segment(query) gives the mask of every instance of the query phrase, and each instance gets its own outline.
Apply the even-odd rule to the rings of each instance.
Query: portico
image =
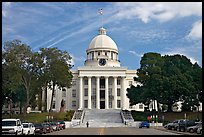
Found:
[[[123,70],[121,74],[117,76],[113,75],[113,70],[105,68],[103,69],[106,69],[106,74],[103,75],[99,75],[102,73],[101,68],[100,70],[94,69],[92,69],[92,77],[87,74],[91,72],[85,68],[81,67],[83,68],[79,68],[79,72],[81,72],[81,75],[79,75],[80,82],[79,87],[81,87],[79,93],[79,109],[87,108],[90,109],[94,109],[92,108],[99,109],[110,109],[125,108],[125,101],[124,101],[126,97],[125,84],[125,77],[123,74],[126,70],[126,68],[123,68]],[[97,75],[93,75],[93,71],[97,73]],[[121,71],[121,68],[117,68],[120,69]]]

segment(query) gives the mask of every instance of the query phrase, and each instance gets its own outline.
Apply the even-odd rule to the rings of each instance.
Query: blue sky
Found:
[[[107,30],[107,35],[111,37],[117,44],[119,51],[119,58],[122,66],[126,66],[130,69],[138,69],[140,66],[140,61],[143,54],[149,52],[156,52],[162,55],[167,55],[181,54],[187,56],[193,63],[197,62],[202,67],[202,2],[169,2],[98,2],[3,2],[2,7],[2,45],[5,41],[18,39],[27,44],[35,51],[38,51],[40,47],[57,47],[62,50],[67,50],[73,57],[74,70],[79,66],[83,66],[86,59],[86,51],[92,39],[98,34],[98,30],[101,26],[101,15],[98,14],[98,9],[103,8],[103,25]]]

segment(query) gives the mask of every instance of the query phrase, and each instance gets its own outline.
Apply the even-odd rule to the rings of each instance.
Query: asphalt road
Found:
[[[50,133],[44,134],[45,135],[181,135],[179,134],[170,132],[166,132],[161,130],[159,130],[152,128],[142,128],[142,129],[131,127],[111,127],[107,128],[68,128],[63,130]]]

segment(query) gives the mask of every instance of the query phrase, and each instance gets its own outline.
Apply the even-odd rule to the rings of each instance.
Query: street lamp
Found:
[[[10,108],[9,106],[10,112],[10,117],[11,119],[12,108],[12,104],[11,106],[12,100],[12,99],[8,97],[5,98],[8,100],[9,100],[9,104]]]

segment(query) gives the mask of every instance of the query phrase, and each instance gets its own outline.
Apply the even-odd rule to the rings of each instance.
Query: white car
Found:
[[[23,127],[20,119],[2,119],[2,135],[6,134],[10,134],[19,135],[23,134]]]
[[[23,125],[23,134],[26,135],[34,135],[35,133],[35,127],[33,123],[22,123]]]

